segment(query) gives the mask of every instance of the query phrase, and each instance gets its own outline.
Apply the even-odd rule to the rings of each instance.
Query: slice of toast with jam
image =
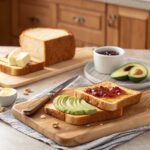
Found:
[[[107,81],[105,81],[98,84],[96,84],[86,87],[77,88],[74,93],[76,97],[81,98],[88,102],[88,103],[93,105],[101,109],[108,111],[114,111],[121,108],[138,103],[139,103],[141,96],[141,92],[137,91],[122,87],[114,83]]]

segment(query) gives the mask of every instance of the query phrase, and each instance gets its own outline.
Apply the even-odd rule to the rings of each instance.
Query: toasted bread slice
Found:
[[[23,75],[34,72],[41,70],[44,68],[44,63],[42,62],[37,62],[32,60],[31,62],[30,60],[30,63],[24,67],[12,66],[11,67],[8,63],[8,59],[6,58],[1,58],[0,61],[0,71],[10,75],[17,76]]]
[[[64,113],[60,111],[55,108],[52,102],[50,103],[45,105],[44,109],[45,113],[46,113],[53,116],[54,117],[66,122],[70,124],[77,125],[83,125],[97,122],[102,121],[104,121],[117,118],[122,116],[123,111],[121,110],[123,109],[119,109],[117,110],[112,112],[106,111],[100,110],[102,109],[97,109],[97,112],[95,114],[89,115],[72,115]]]
[[[138,103],[140,100],[141,96],[141,92],[125,88],[118,85],[114,83],[107,81],[103,81],[105,82],[101,82],[101,83],[86,87],[79,88],[75,90],[75,93],[74,93],[76,97],[84,99],[84,100],[93,105],[101,109],[108,111],[115,111],[115,110],[123,108],[123,107]],[[125,91],[125,94],[118,96],[117,96],[113,98],[99,98],[95,96],[93,96],[85,92],[86,89],[89,88],[93,88],[98,86],[101,86],[109,88],[111,88],[116,86],[120,88]]]

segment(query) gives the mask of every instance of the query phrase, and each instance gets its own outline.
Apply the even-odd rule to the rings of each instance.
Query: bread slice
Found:
[[[104,81],[104,82],[99,83],[91,86],[78,88],[79,89],[75,89],[74,95],[79,98],[81,98],[88,102],[89,103],[101,109],[108,111],[115,111],[115,110],[123,108],[123,107],[135,104],[139,102],[141,97],[141,92],[125,88],[118,85],[114,83],[108,81]],[[95,96],[93,96],[85,92],[86,89],[89,88],[93,88],[98,86],[101,86],[109,88],[117,86],[118,87],[119,87],[126,92],[125,94],[118,96],[117,96],[113,98],[99,98]]]
[[[66,122],[70,124],[77,125],[83,125],[87,124],[94,123],[101,121],[104,121],[117,118],[122,116],[123,111],[121,110],[123,109],[119,109],[117,110],[112,112],[106,111],[100,110],[102,109],[97,109],[97,112],[95,114],[89,115],[72,115],[64,113],[60,111],[55,108],[52,102],[50,103],[45,105],[44,110],[44,112],[50,115],[51,115],[56,118]]]
[[[23,32],[20,36],[20,43],[22,50],[29,52],[29,53],[31,56],[36,58],[45,63],[45,66],[47,66],[58,63],[59,62],[70,59],[74,56],[75,52],[75,43],[74,36],[69,32],[65,30],[60,29],[44,28],[35,28],[31,29],[28,29]]]
[[[43,62],[39,62],[35,61],[34,60],[30,61],[31,62],[24,67],[12,66],[11,67],[8,63],[8,59],[6,58],[0,58],[0,71],[10,75],[17,76],[24,75],[34,72],[44,69],[44,64]]]

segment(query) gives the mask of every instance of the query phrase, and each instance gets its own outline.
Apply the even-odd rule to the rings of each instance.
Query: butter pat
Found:
[[[25,67],[30,61],[30,56],[28,52],[22,52],[19,48],[14,50],[8,55],[8,63],[10,66],[14,66]]]
[[[17,66],[21,67],[25,67],[30,61],[30,57],[29,53],[25,52],[20,52],[22,53],[19,53],[16,59],[16,62]]]
[[[17,65],[16,60],[17,57],[20,52],[20,49],[17,49],[13,51],[8,55],[8,64],[11,66],[16,66]]]

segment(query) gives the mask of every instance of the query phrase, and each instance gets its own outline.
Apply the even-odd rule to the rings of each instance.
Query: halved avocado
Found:
[[[148,75],[148,71],[146,67],[142,65],[141,66],[137,66],[132,68],[129,72],[128,77],[129,75],[129,80],[135,82],[139,82],[145,79]]]
[[[141,67],[139,66],[144,66],[138,63],[129,63],[127,64],[126,64],[122,66],[118,69],[114,71],[111,75],[112,78],[120,81],[125,81],[129,79],[128,75],[130,70],[135,67],[137,66]]]

